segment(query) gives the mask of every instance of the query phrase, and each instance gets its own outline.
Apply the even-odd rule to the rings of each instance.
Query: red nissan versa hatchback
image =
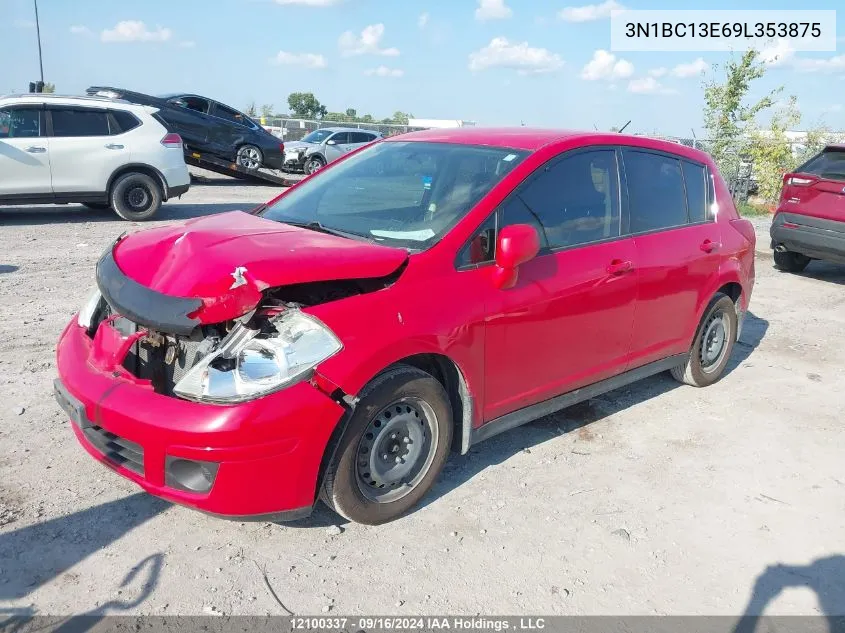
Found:
[[[827,260],[836,263],[845,264],[845,145],[830,145],[819,154],[784,177],[780,201],[770,229],[775,266],[785,272],[802,272],[812,259]]]
[[[691,386],[711,385],[723,374],[748,306],[754,279],[754,230],[740,217],[709,156],[677,144],[620,135],[515,129],[424,131],[387,139],[348,155],[250,213],[231,212],[138,232],[112,243],[96,266],[97,290],[65,330],[58,345],[57,399],[71,419],[75,435],[90,454],[155,495],[224,517],[291,519],[307,516],[318,497],[347,519],[375,525],[396,518],[414,506],[432,486],[451,450],[465,454],[474,443],[580,401],[665,370]]]

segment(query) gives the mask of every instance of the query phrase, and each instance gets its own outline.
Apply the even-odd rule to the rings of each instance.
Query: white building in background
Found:
[[[474,126],[477,124],[472,121],[433,119],[409,119],[408,126],[411,127],[431,129],[440,129],[457,128],[470,126]]]

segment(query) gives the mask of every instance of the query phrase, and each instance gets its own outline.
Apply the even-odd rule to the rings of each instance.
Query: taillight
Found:
[[[182,149],[183,145],[182,139],[180,135],[175,133],[168,133],[161,139],[161,144],[167,148],[176,149]]]
[[[816,178],[811,176],[792,174],[786,174],[784,177],[784,184],[790,186],[810,186],[819,180]]]
[[[284,153],[285,147],[284,143],[281,143],[279,147],[281,153]]]

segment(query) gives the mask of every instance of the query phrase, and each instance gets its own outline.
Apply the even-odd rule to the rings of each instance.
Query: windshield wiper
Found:
[[[324,226],[318,221],[301,222],[289,220],[279,220],[279,221],[292,226],[303,228],[326,234],[342,237],[349,239],[358,239],[363,238],[367,239],[366,237],[356,233],[342,231]]]

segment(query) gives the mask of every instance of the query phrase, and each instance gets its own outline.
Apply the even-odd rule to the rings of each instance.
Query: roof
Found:
[[[142,109],[146,107],[123,100],[113,99],[105,97],[85,96],[74,96],[58,95],[50,93],[25,93],[0,96],[0,104],[19,103],[35,102],[38,103],[52,103],[58,105],[118,105],[124,109]]]
[[[532,152],[550,144],[566,141],[580,141],[584,144],[628,145],[665,151],[700,161],[704,160],[706,153],[674,142],[646,137],[607,132],[564,130],[518,127],[506,128],[462,127],[464,128],[432,129],[406,133],[389,138],[387,142],[419,141],[464,144],[483,145],[521,150]]]

